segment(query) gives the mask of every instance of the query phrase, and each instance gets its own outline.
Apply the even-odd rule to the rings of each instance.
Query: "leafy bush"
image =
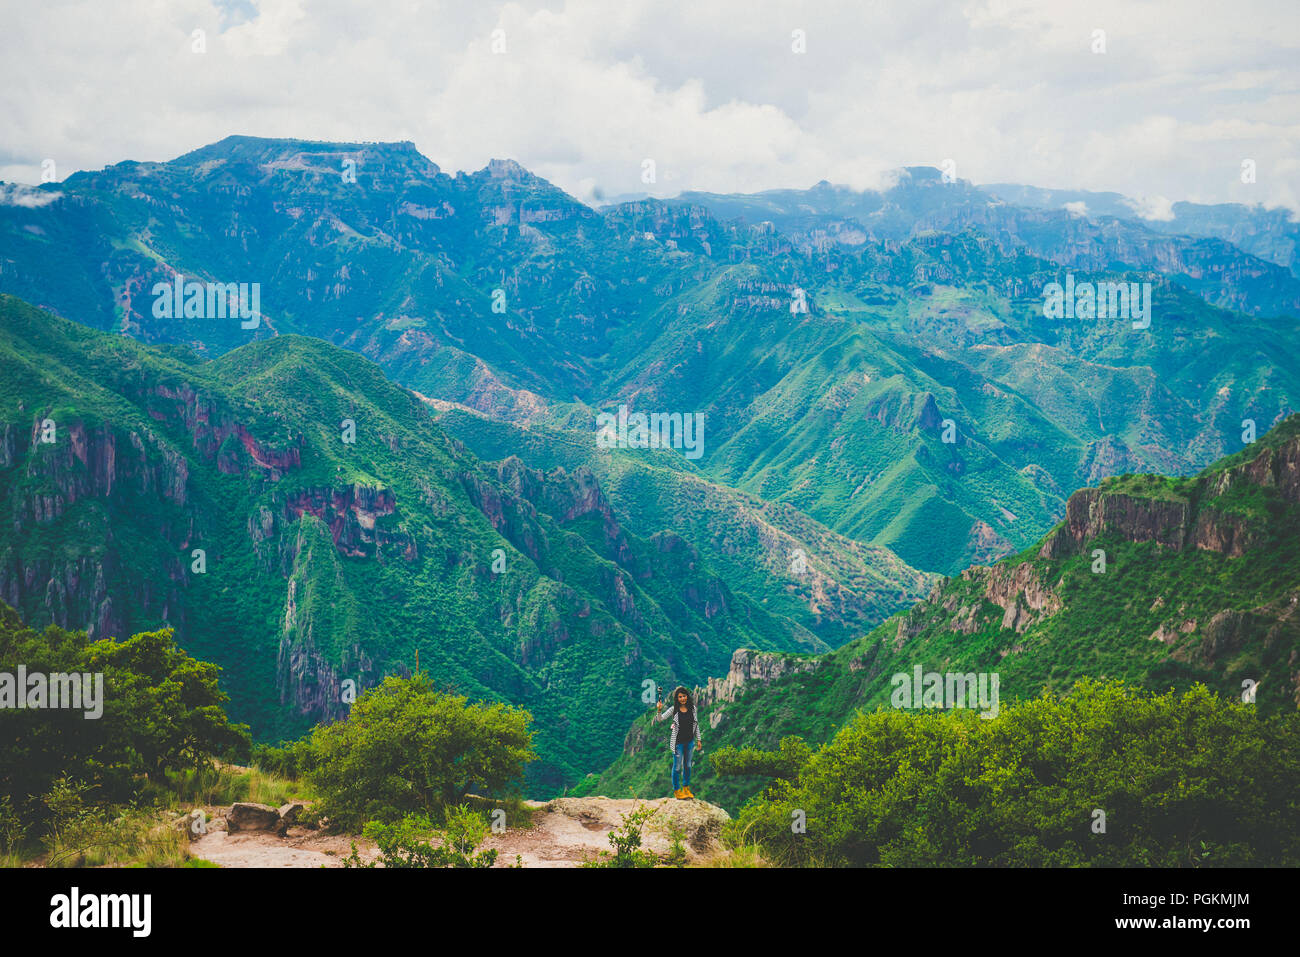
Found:
[[[1214,695],[1203,686],[1162,695],[1139,692],[1121,682],[1084,679],[1064,698],[1049,696],[1005,707],[996,719],[982,720],[972,711],[912,714],[889,710],[861,714],[807,762],[795,781],[775,781],[765,796],[750,801],[727,832],[730,841],[755,840],[769,856],[790,864],[918,866],[1108,866],[1297,865],[1300,857],[1300,714],[1260,715],[1253,706]],[[806,834],[791,824],[806,819]]]
[[[336,827],[359,827],[370,819],[391,824],[413,813],[435,820],[472,790],[497,792],[521,777],[526,762],[534,759],[529,713],[500,703],[468,703],[467,698],[437,691],[423,673],[408,678],[390,677],[358,698],[345,721],[315,729],[310,739],[312,769],[307,778],[320,796],[320,809]]]
[[[494,865],[498,852],[494,849],[476,851],[479,845],[491,830],[486,818],[464,805],[446,809],[446,824],[440,829],[427,816],[416,814],[408,815],[393,823],[370,821],[363,827],[363,835],[376,843],[380,851],[379,859],[367,863],[361,860],[354,842],[351,855],[343,861],[346,867],[425,868],[485,868]],[[431,843],[438,838],[439,844]]]
[[[750,748],[738,749],[728,746],[716,750],[711,758],[716,773],[727,776],[746,775],[756,775],[788,780],[795,779],[813,753],[812,748],[798,736],[788,736],[781,739],[777,751],[766,751]]]
[[[305,738],[279,745],[255,744],[252,749],[250,761],[257,767],[281,777],[294,779],[304,776],[312,766],[312,754],[310,738]]]

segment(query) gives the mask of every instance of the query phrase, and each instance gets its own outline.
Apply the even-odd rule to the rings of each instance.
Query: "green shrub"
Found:
[[[712,761],[715,772],[725,776],[744,776],[755,775],[787,780],[794,779],[813,753],[812,748],[799,736],[788,736],[781,739],[777,751],[764,751],[751,748],[737,749],[733,747],[723,747],[713,752]]]
[[[640,807],[621,815],[622,825],[609,833],[608,839],[615,852],[612,856],[607,851],[584,863],[584,867],[636,868],[651,868],[659,864],[659,858],[651,852],[642,850],[643,829],[647,821],[657,813],[658,808]]]
[[[253,746],[250,761],[258,768],[284,778],[296,779],[306,774],[312,766],[312,752],[310,738],[305,738],[279,745],[257,744]]]
[[[890,710],[861,714],[810,759],[794,781],[776,781],[764,796],[751,800],[727,830],[729,841],[756,841],[768,856],[788,864],[916,866],[1107,866],[1300,865],[1300,714],[1260,715],[1253,706],[1216,696],[1201,685],[1181,694],[1151,695],[1117,682],[1084,679],[1065,698],[1049,696],[1004,707],[998,717],[985,721],[969,710],[916,714]],[[807,831],[791,825],[804,820]]]
[[[498,852],[494,849],[476,851],[491,829],[485,818],[465,805],[447,808],[445,825],[440,829],[425,815],[408,815],[393,823],[370,821],[363,827],[363,836],[375,842],[380,852],[379,859],[367,863],[361,861],[354,842],[351,856],[344,859],[344,867],[424,868],[485,868],[494,865]]]
[[[439,821],[446,810],[472,790],[479,793],[501,791],[521,776],[526,762],[534,759],[529,713],[500,703],[468,703],[465,697],[438,692],[423,673],[408,678],[390,677],[358,698],[345,721],[315,729],[310,740],[312,768],[307,777],[319,796],[322,811],[336,827],[358,827],[370,820],[392,823],[414,813]]]
[[[669,850],[663,857],[663,864],[674,867],[681,867],[685,865],[687,860],[687,852],[685,842],[686,833],[684,829],[677,821],[673,820],[666,825],[669,838]]]

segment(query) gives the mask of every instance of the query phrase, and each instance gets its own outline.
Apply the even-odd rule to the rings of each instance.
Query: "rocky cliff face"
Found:
[[[183,429],[201,460],[206,463],[214,463],[223,474],[236,475],[257,471],[270,481],[277,481],[301,465],[302,435],[295,435],[283,448],[255,439],[233,412],[186,383],[177,386],[159,385],[148,388],[141,396],[149,415],[156,420]]]
[[[11,542],[23,543],[66,517],[80,528],[72,549],[36,549],[11,546],[0,549],[0,594],[15,608],[29,608],[34,600],[43,606],[52,621],[64,628],[86,629],[92,639],[128,635],[140,621],[140,610],[177,622],[184,622],[182,554],[192,534],[192,518],[186,514],[188,466],[184,456],[158,435],[79,419],[55,421],[52,433],[42,427],[49,416],[42,412],[27,432],[6,424],[0,442],[5,468],[21,469],[21,479],[12,483],[9,495]],[[133,580],[116,553],[115,533],[106,518],[114,510],[130,508],[143,497],[174,507],[153,508],[138,517],[147,534],[165,544],[164,563],[157,576]]]
[[[1077,553],[1085,543],[1107,534],[1135,542],[1153,542],[1172,549],[1197,548],[1239,557],[1259,542],[1263,530],[1257,523],[1215,507],[1214,501],[1244,487],[1276,490],[1284,503],[1300,504],[1300,437],[1273,447],[1266,447],[1248,461],[1229,468],[1201,482],[1191,497],[1155,498],[1107,490],[1106,486],[1078,491],[1068,499],[1065,522],[1046,538],[1039,553],[1044,558],[1057,558]]]
[[[223,475],[242,476],[254,484],[276,483],[300,467],[301,435],[280,446],[255,437],[233,411],[187,384],[162,384],[138,391],[137,398],[159,431],[41,412],[26,431],[7,423],[0,431],[0,467],[21,469],[21,481],[8,483],[13,541],[22,542],[40,527],[75,519],[83,537],[73,549],[31,550],[9,546],[0,551],[0,596],[16,608],[30,608],[35,601],[61,627],[86,630],[90,638],[123,637],[163,623],[184,634],[189,620],[191,545],[210,547],[210,503],[194,500],[186,444],[196,460]],[[254,549],[269,541],[277,558],[265,567],[291,576],[295,556],[281,547],[289,525],[310,514],[324,522],[340,555],[384,559],[388,554],[410,562],[417,556],[410,536],[384,527],[382,519],[397,511],[392,491],[353,484],[339,488],[310,487],[271,497],[277,508],[256,508],[245,524]],[[344,714],[335,667],[354,677],[371,671],[371,663],[357,646],[333,666],[316,650],[310,622],[296,622],[295,581],[290,578],[277,672],[283,701],[303,714],[334,719]],[[54,415],[53,441],[41,441],[49,416]],[[112,517],[130,515],[129,529]],[[144,541],[153,552],[138,551]]]
[[[398,531],[387,530],[377,523],[382,517],[396,514],[396,501],[390,489],[353,484],[341,488],[313,487],[296,490],[284,497],[282,514],[285,521],[293,522],[308,514],[320,519],[329,528],[331,539],[340,553],[354,557],[374,557],[382,560],[385,551],[394,550],[410,562],[417,557],[416,544],[410,536]]]
[[[316,721],[332,722],[346,718],[350,702],[344,695],[344,680],[354,681],[351,700],[381,680],[369,655],[355,642],[348,645],[337,663],[331,663],[318,649],[315,632],[315,623],[309,614],[300,610],[297,600],[299,578],[289,578],[284,618],[278,650],[276,671],[281,704],[291,707],[299,714]]]
[[[738,649],[733,653],[726,678],[708,678],[706,688],[695,690],[698,705],[703,708],[734,702],[737,695],[756,684],[768,683],[786,675],[815,668],[816,658],[804,658],[783,654],[759,652],[747,649]]]

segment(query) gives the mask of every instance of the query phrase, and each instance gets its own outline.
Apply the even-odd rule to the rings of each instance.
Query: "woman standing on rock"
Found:
[[[672,778],[674,797],[678,799],[687,799],[695,797],[689,789],[693,749],[702,754],[703,746],[695,705],[689,693],[684,687],[678,686],[673,693],[674,704],[663,710],[663,700],[658,700],[656,707],[657,721],[672,717],[672,726],[669,745],[673,757]],[[684,769],[684,780],[681,776]]]

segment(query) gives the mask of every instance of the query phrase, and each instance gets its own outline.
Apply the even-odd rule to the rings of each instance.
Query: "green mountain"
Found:
[[[818,657],[738,650],[724,679],[713,678],[697,690],[706,749],[724,747],[773,749],[785,735],[800,735],[814,745],[826,742],[861,709],[917,705],[893,696],[902,683],[912,688],[914,672],[997,677],[1001,702],[1032,699],[1045,690],[1063,691],[1083,676],[1118,678],[1155,691],[1182,690],[1199,681],[1229,697],[1250,693],[1263,711],[1295,710],[1300,700],[1300,415],[1293,415],[1257,441],[1190,478],[1132,475],[1113,477],[1070,496],[1065,519],[1031,548],[990,566],[975,566],[939,584],[925,600],[843,647]],[[604,772],[581,783],[578,794],[654,794],[666,787],[666,732],[644,713],[627,732],[623,755]],[[698,774],[700,795],[733,810],[764,783],[756,779],[715,777],[705,759]]]
[[[406,143],[330,143],[231,137],[167,163],[122,163],[42,187],[47,203],[0,207],[0,288],[72,319],[154,343],[184,344],[209,357],[280,334],[309,335],[366,355],[394,382],[467,412],[456,434],[489,459],[505,454],[500,424],[568,433],[573,443],[589,444],[596,414],[625,404],[638,411],[699,412],[707,422],[704,455],[686,467],[719,494],[786,508],[848,540],[893,551],[910,566],[945,575],[1025,549],[1063,516],[1067,491],[1125,471],[1189,475],[1232,450],[1245,418],[1263,431],[1300,406],[1298,371],[1275,357],[1300,353],[1300,281],[1276,261],[1287,241],[1277,222],[1259,222],[1261,260],[1224,238],[1253,232],[1189,215],[1189,235],[1172,234],[1131,218],[1078,216],[1026,194],[1022,204],[927,169],[906,169],[890,191],[860,192],[828,185],[743,196],[694,194],[592,210],[509,160],[448,176]],[[1151,283],[1151,325],[1136,331],[1127,320],[1045,319],[1044,288],[1069,274],[1080,280]],[[262,316],[254,329],[232,320],[156,315],[154,289],[179,275],[201,282],[260,283]]]
[[[250,723],[259,740],[292,736],[346,713],[353,681],[356,692],[415,665],[472,697],[508,701],[533,711],[538,729],[534,785],[557,789],[615,758],[626,723],[639,711],[644,681],[696,680],[723,667],[735,648],[823,651],[916,600],[931,581],[883,550],[859,545],[842,564],[858,574],[822,590],[767,561],[764,548],[837,543],[836,535],[808,520],[765,520],[760,506],[726,530],[720,524],[737,500],[723,496],[714,510],[718,540],[645,511],[631,521],[613,506],[595,471],[580,461],[533,469],[511,454],[487,464],[439,426],[429,401],[390,382],[370,360],[316,338],[281,334],[205,360],[185,346],[151,347],[54,316],[11,297],[0,296],[0,508],[9,517],[0,540],[0,596],[36,627],[51,622],[106,638],[171,626],[187,653],[220,665],[233,719]],[[752,571],[734,586],[714,563],[716,555]],[[642,482],[653,482],[661,468],[637,465]],[[617,450],[610,458],[636,457],[638,450]]]

